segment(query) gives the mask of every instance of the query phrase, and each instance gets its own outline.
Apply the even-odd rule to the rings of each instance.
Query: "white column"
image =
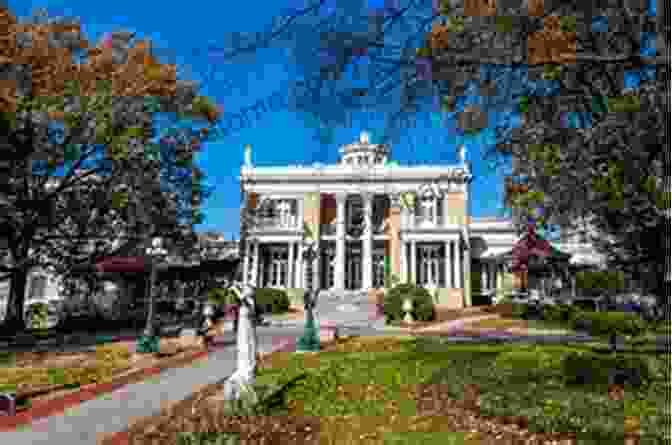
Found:
[[[404,279],[404,282],[408,281],[408,265],[407,254],[408,252],[407,243],[405,240],[401,240],[401,248],[400,269],[401,275]]]
[[[365,230],[363,242],[363,272],[362,276],[363,280],[363,289],[367,290],[372,287],[372,255],[373,235],[373,231],[371,226],[372,222],[372,201],[373,195],[366,193],[362,195],[364,202],[364,212],[365,218],[364,222],[365,226]]]
[[[462,280],[460,276],[460,266],[459,245],[459,241],[452,241],[453,247],[453,282],[455,288],[462,288]]]
[[[297,213],[296,224],[297,222],[296,228],[301,231],[303,230],[304,212],[304,201],[303,197],[298,199],[297,200]]]
[[[260,249],[259,242],[255,240],[254,244],[253,263],[252,279],[253,283],[257,286],[261,286],[262,284],[259,279],[260,272],[259,253]]]
[[[444,256],[444,272],[445,280],[444,287],[449,288],[453,287],[451,277],[451,269],[450,264],[451,266],[450,255],[450,241],[444,241],[444,248],[445,249]]]
[[[295,260],[295,280],[297,288],[301,288],[305,289],[304,275],[303,270],[304,266],[303,257],[303,247],[301,243],[298,243],[297,256]]]
[[[487,277],[488,272],[487,267],[488,269],[488,264],[485,262],[481,262],[481,289],[482,291],[487,289],[488,283],[488,275]]]
[[[448,194],[444,192],[443,197],[443,208],[442,210],[443,218],[442,224],[445,228],[449,223],[449,205]]]
[[[288,253],[288,268],[287,281],[286,288],[290,289],[294,287],[293,270],[294,272],[294,250],[295,244],[292,240],[288,245],[289,252]]]
[[[435,226],[438,224],[438,197],[434,197],[436,198],[433,198],[433,208],[432,221]]]
[[[313,263],[313,289],[317,290],[321,288],[322,284],[320,281],[320,276],[321,254],[321,250],[320,245],[318,240],[315,252],[315,257]]]
[[[345,206],[347,195],[345,194],[337,194],[336,197],[337,208],[336,221],[337,222],[336,233],[335,270],[334,271],[335,275],[334,286],[336,289],[341,290],[345,288],[345,254],[346,250],[345,239]]]
[[[249,284],[250,266],[250,255],[252,252],[251,246],[248,240],[244,254],[243,265],[243,273],[242,280],[245,285]]]
[[[463,287],[468,298],[464,299],[466,300],[464,304],[466,306],[471,306],[472,302],[471,293],[471,256],[469,250],[462,251],[463,267],[462,271],[463,281]]]
[[[493,262],[490,269],[491,271],[491,281],[490,288],[492,289],[496,289],[497,281],[497,263]]]
[[[416,248],[416,244],[415,240],[411,240],[411,262],[409,270],[409,275],[411,278],[413,283],[417,283],[417,260],[416,262],[417,257],[416,253],[417,249]]]

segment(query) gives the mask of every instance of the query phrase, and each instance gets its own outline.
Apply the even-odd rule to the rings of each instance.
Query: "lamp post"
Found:
[[[146,325],[143,335],[139,338],[137,348],[138,352],[157,352],[159,347],[156,337],[156,331],[154,321],[154,310],[155,302],[154,295],[157,272],[157,263],[168,253],[163,247],[163,240],[157,237],[152,239],[150,246],[146,248],[145,253],[150,259],[150,277],[147,285],[148,295],[148,309]]]
[[[313,262],[317,255],[317,242],[313,239],[304,239],[304,258],[307,263],[307,282],[304,299],[304,307],[306,315],[306,321],[303,335],[299,339],[297,343],[297,352],[320,351],[319,327],[315,327],[314,308],[317,302],[317,293],[314,288],[313,277]]]

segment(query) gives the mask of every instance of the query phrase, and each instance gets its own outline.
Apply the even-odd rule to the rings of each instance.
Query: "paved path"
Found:
[[[130,421],[135,418],[149,416],[159,412],[164,403],[182,400],[194,392],[197,386],[214,383],[226,376],[231,375],[235,369],[235,347],[231,345],[212,353],[207,359],[200,361],[196,365],[166,370],[160,374],[160,380],[152,379],[128,385],[118,390],[109,397],[101,397],[85,402],[68,412],[37,420],[30,426],[23,430],[0,433],[0,443],[16,445],[96,445],[98,434],[125,430]],[[286,345],[289,338],[279,339],[274,331],[264,332],[258,332],[261,352],[268,352],[279,349]]]

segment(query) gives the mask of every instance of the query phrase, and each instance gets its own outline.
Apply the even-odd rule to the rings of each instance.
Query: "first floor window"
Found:
[[[385,279],[385,262],[383,256],[376,256],[374,259],[374,272],[373,277],[374,275],[373,285],[375,288],[379,288],[384,287]]]
[[[420,248],[419,269],[418,283],[424,286],[433,287],[438,286],[440,275],[440,262],[439,247],[426,247],[424,246]]]
[[[272,287],[285,287],[287,282],[288,272],[288,264],[287,251],[275,250],[271,252],[271,256],[267,273],[267,283]]]

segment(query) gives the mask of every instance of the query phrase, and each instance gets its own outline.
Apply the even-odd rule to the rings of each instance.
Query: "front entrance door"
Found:
[[[359,290],[362,286],[362,257],[360,247],[349,246],[350,250],[346,256],[347,259],[345,267],[346,280],[345,287],[350,290]]]

